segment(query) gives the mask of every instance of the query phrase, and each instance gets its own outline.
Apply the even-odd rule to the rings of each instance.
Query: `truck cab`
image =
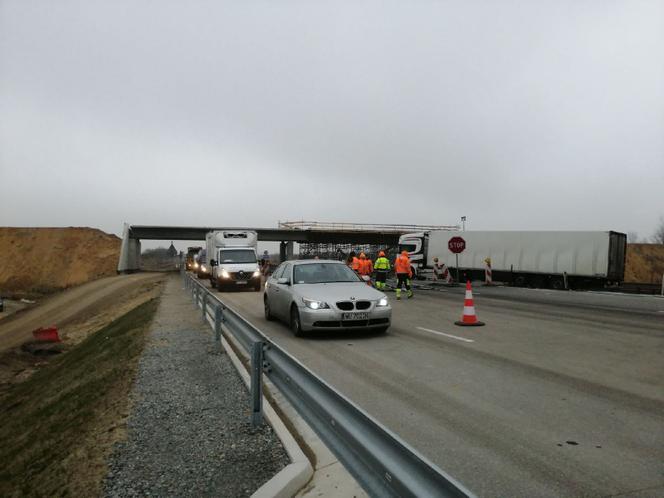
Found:
[[[407,251],[411,262],[411,269],[413,274],[413,278],[417,278],[422,275],[422,270],[427,267],[427,259],[426,251],[428,244],[428,232],[415,232],[402,235],[399,239],[399,253],[403,251]]]
[[[252,231],[236,231],[222,230],[208,233],[206,237],[207,253],[211,270],[211,285],[220,290],[250,288],[257,292],[261,290],[261,274],[256,253],[257,243],[257,233]]]

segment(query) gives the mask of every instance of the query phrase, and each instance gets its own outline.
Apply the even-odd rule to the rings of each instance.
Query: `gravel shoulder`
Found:
[[[250,495],[290,462],[278,437],[268,424],[256,429],[251,428],[249,394],[226,354],[215,345],[210,330],[183,291],[180,278],[173,276],[168,280],[150,331],[148,342],[141,359],[132,397],[133,407],[129,418],[127,440],[117,444],[110,462],[104,489],[105,496],[214,496],[237,497]]]

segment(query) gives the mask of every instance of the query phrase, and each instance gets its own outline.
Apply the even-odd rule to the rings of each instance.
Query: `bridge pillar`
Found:
[[[123,238],[121,243],[120,256],[117,269],[117,273],[130,273],[138,271],[140,268],[140,263],[141,245],[140,240],[131,238],[129,232],[129,225],[125,222],[123,232]]]
[[[294,244],[292,241],[286,242],[282,241],[280,244],[280,262],[283,262],[287,260],[293,259],[294,248]]]

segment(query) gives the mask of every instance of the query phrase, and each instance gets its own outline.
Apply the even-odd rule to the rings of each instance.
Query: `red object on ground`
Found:
[[[462,320],[454,322],[456,325],[465,326],[482,326],[486,324],[478,320],[475,311],[470,280],[467,281],[465,296],[465,300],[463,313]]]
[[[465,240],[461,237],[457,236],[453,236],[448,242],[448,247],[451,252],[457,254],[462,252],[465,250],[466,244]]]
[[[60,342],[57,326],[52,326],[50,327],[43,328],[41,327],[33,331],[33,335],[38,341],[47,342]]]

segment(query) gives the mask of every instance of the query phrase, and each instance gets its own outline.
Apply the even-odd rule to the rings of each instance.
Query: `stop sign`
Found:
[[[451,252],[457,254],[463,252],[466,246],[465,240],[461,237],[455,236],[450,239],[448,243],[448,247]]]

